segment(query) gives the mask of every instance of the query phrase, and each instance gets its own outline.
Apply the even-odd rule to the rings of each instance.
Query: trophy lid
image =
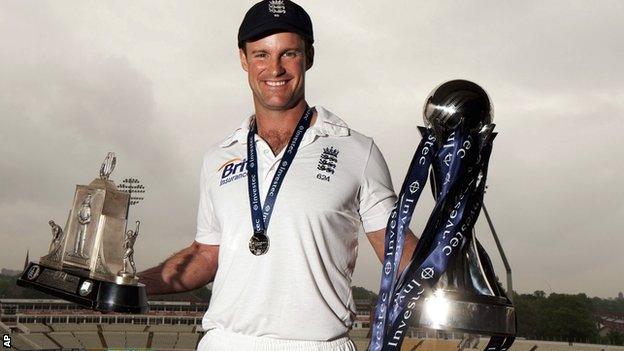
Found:
[[[483,127],[492,123],[493,117],[493,107],[486,91],[474,82],[459,79],[446,82],[436,87],[429,95],[424,105],[423,112],[424,121],[426,126],[433,128],[437,135],[443,139],[455,128],[462,124],[467,131],[480,131]]]

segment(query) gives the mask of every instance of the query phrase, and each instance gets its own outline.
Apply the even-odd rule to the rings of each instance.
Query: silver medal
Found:
[[[263,233],[255,233],[250,239],[249,244],[249,248],[252,254],[257,256],[265,254],[268,250],[269,246],[269,238]]]

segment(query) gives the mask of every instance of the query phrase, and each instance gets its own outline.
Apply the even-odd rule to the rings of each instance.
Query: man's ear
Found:
[[[246,54],[244,50],[241,48],[239,48],[239,52],[240,62],[243,69],[243,70],[247,72],[248,71],[248,67]]]
[[[306,47],[306,71],[310,69],[313,65],[314,59],[314,49],[313,45],[309,45],[309,47]]]

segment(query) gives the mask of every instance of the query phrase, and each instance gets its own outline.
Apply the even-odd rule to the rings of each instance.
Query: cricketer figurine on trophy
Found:
[[[145,313],[149,310],[145,286],[138,281],[133,255],[134,251],[133,247],[139,232],[140,224],[137,220],[135,229],[126,230],[130,198],[130,194],[120,191],[109,177],[116,164],[115,153],[109,152],[100,169],[100,176],[87,185],[77,185],[72,207],[64,229],[52,220],[48,221],[53,235],[48,254],[40,258],[39,262],[30,262],[18,280],[18,285],[32,288],[95,310],[131,313]]]
[[[369,351],[388,351],[399,350],[410,328],[421,328],[477,335],[489,335],[490,339],[486,345],[478,345],[479,339],[470,338],[459,344],[458,348],[476,348],[492,351],[503,351],[508,349],[514,341],[516,332],[516,316],[513,304],[497,280],[489,257],[477,239],[473,229],[483,204],[489,159],[495,135],[491,103],[487,93],[477,84],[464,80],[453,80],[436,87],[427,99],[423,111],[426,127],[419,127],[422,138],[413,158],[387,225],[380,290],[372,323]],[[406,232],[418,199],[426,184],[430,176],[435,204],[408,266],[399,274],[398,270]]]

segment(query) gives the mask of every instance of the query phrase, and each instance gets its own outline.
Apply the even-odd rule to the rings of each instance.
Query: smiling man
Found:
[[[247,73],[255,110],[233,133],[207,151],[202,165],[196,238],[192,245],[176,254],[160,265],[138,274],[151,295],[192,290],[214,280],[211,302],[203,320],[203,327],[208,331],[198,346],[200,350],[356,350],[347,333],[353,323],[355,308],[350,286],[358,248],[358,233],[364,231],[380,260],[383,255],[385,227],[396,198],[386,164],[373,140],[349,128],[345,122],[321,106],[310,107],[305,98],[305,75],[313,64],[314,53],[312,23],[304,9],[290,1],[272,0],[259,2],[247,12],[239,29],[238,42],[241,66]],[[409,232],[400,268],[405,266],[416,244],[416,238]]]

